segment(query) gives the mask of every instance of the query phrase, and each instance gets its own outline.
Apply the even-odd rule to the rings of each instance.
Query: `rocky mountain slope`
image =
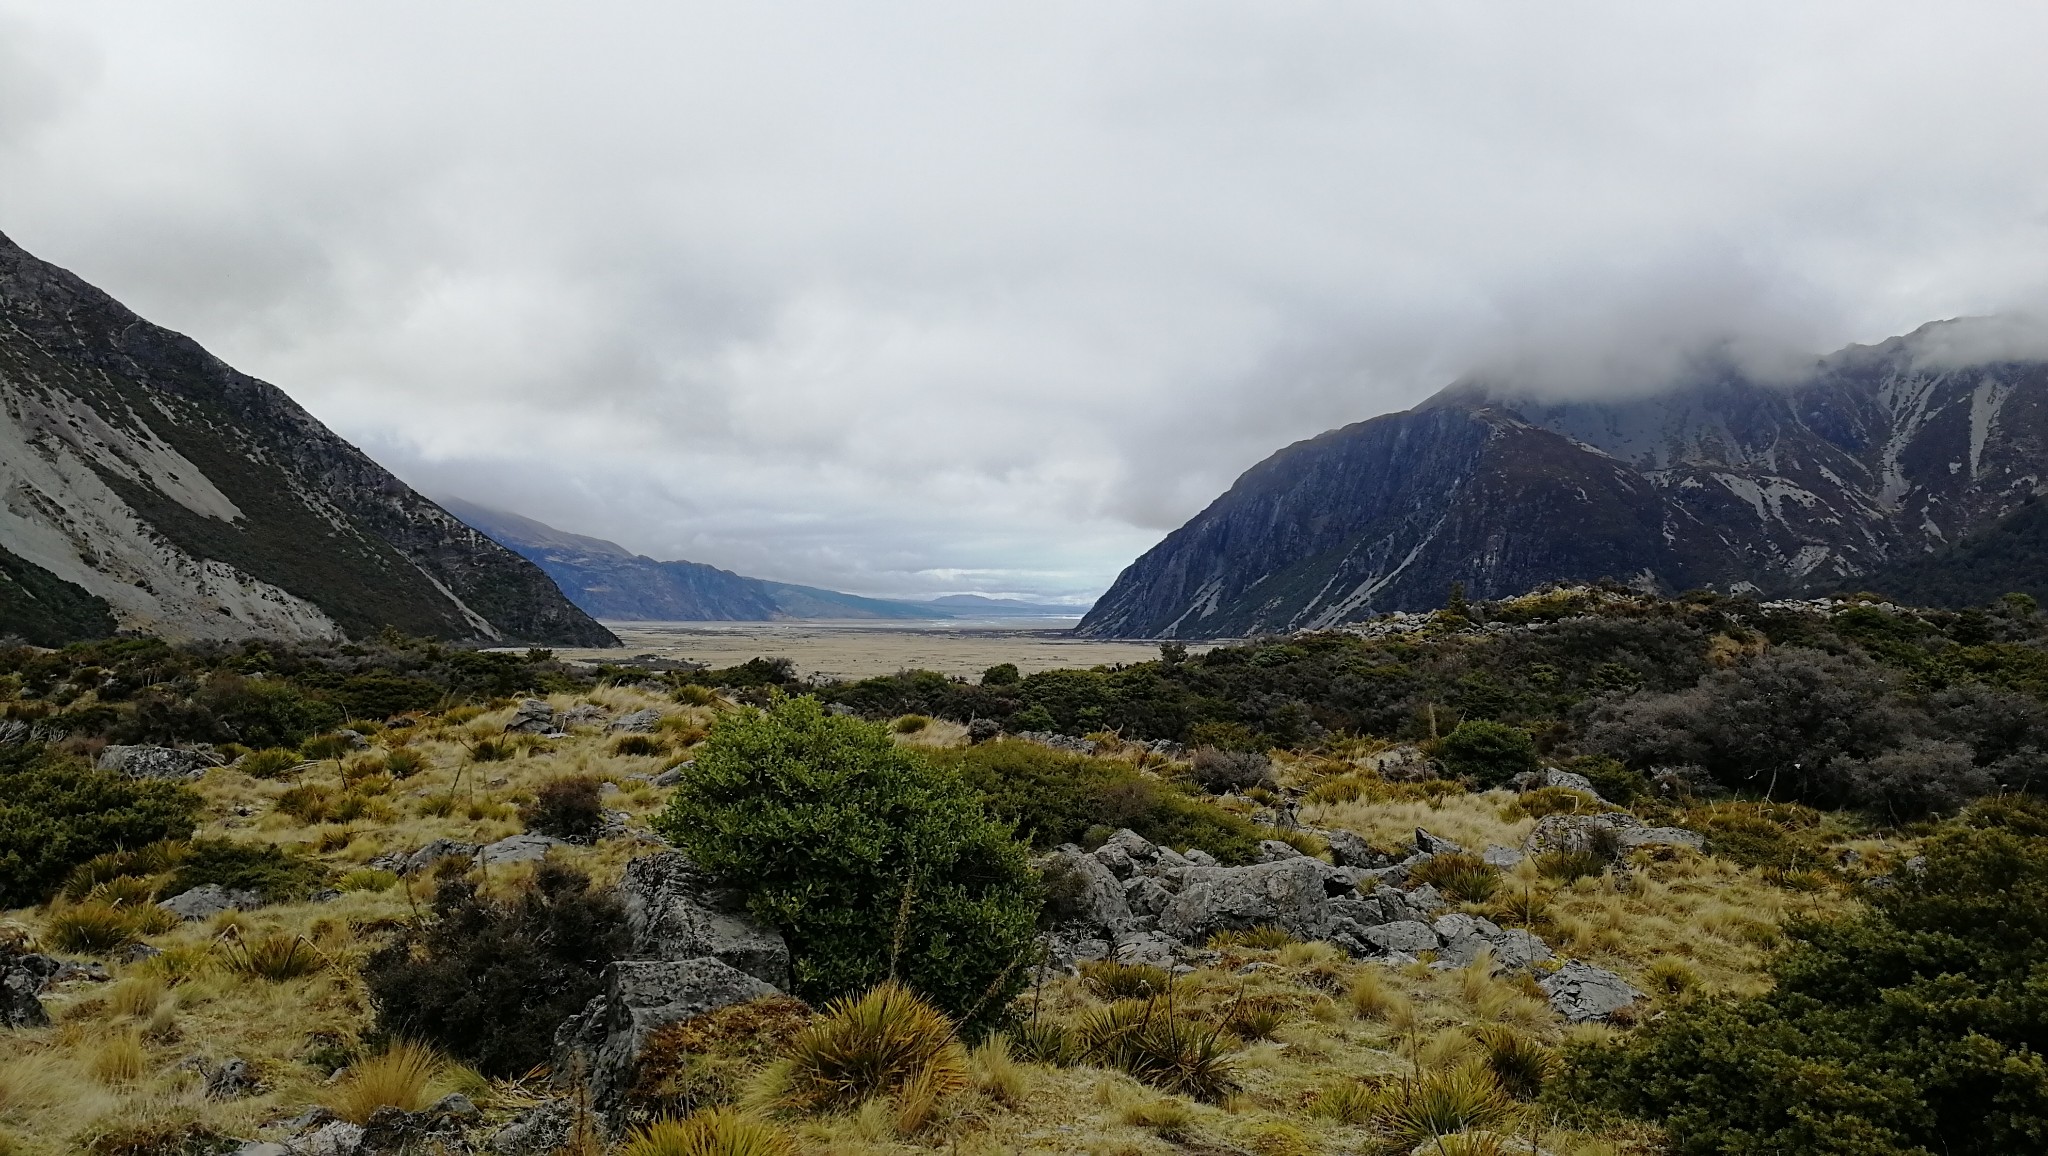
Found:
[[[39,260],[0,235],[0,548],[6,551],[0,598],[0,633],[36,634],[46,642],[93,633],[107,623],[175,638],[361,638],[388,626],[416,635],[465,640],[613,646],[614,636],[564,599],[539,569],[446,513],[329,430],[277,388],[233,370],[188,338],[149,323],[71,273]]]
[[[751,578],[705,564],[686,561],[661,561],[635,554],[616,543],[566,532],[529,518],[455,499],[447,499],[445,505],[470,525],[539,566],[577,606],[595,617],[618,621],[766,621],[784,619],[858,619],[909,620],[950,618],[954,614],[937,606],[860,597],[829,590]]]
[[[1245,473],[1226,494],[1127,568],[1078,629],[1097,637],[1220,637],[1336,625],[1386,612],[1440,606],[1451,582],[1463,582],[1473,596],[1500,597],[1552,581],[1612,578],[1667,592],[1700,587],[1775,593],[1834,587],[1947,552],[1953,543],[1988,529],[2035,494],[2048,444],[2048,362],[1969,355],[1981,335],[1976,322],[1930,324],[1910,335],[1829,355],[1793,384],[1766,384],[1727,370],[1654,395],[1607,401],[1548,402],[1495,383],[1460,383],[1413,409],[1338,429],[1286,448]],[[1944,578],[1921,575],[1915,593],[1937,603]]]

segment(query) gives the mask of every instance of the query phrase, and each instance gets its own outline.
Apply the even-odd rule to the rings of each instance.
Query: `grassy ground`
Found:
[[[1371,1150],[1375,1133],[1335,1108],[1345,1090],[1460,1067],[1484,1056],[1479,1035],[1500,1024],[1547,1048],[1567,1037],[1528,977],[1355,962],[1323,944],[1280,944],[1264,948],[1229,947],[1174,988],[1175,1011],[1208,1025],[1232,1020],[1231,1091],[1206,1103],[1162,1093],[1118,1071],[1007,1060],[1000,1047],[975,1053],[970,1085],[915,1121],[880,1101],[854,1112],[786,1120],[802,1152],[1050,1152],[1106,1154],[1244,1151],[1270,1156]],[[190,1121],[245,1138],[337,1093],[330,1075],[357,1059],[374,1018],[356,969],[384,928],[415,915],[427,896],[404,883],[196,922],[146,939],[162,956],[113,968],[110,983],[71,982],[44,996],[54,1026],[0,1036],[0,1155],[76,1153],[109,1128],[145,1123],[160,1130]],[[558,709],[591,700],[616,712],[660,705],[668,754],[620,755],[598,727],[556,741],[504,737],[509,710],[462,709],[373,736],[373,748],[275,782],[215,769],[198,785],[209,806],[202,834],[291,845],[345,876],[385,851],[412,849],[438,837],[481,844],[518,831],[517,807],[544,780],[578,772],[615,784],[606,801],[642,827],[668,794],[648,781],[702,735],[712,713],[623,688],[555,700]],[[1538,932],[1560,952],[1619,972],[1661,1002],[1758,988],[1761,963],[1787,917],[1843,911],[1852,901],[1829,874],[1746,866],[1689,851],[1639,852],[1628,868],[1563,883],[1526,862],[1507,873],[1491,899],[1466,909]],[[1515,816],[1506,792],[1435,800],[1309,804],[1301,815],[1308,824],[1355,830],[1382,847],[1406,842],[1418,826],[1472,848],[1518,846],[1534,820]],[[1653,1151],[1654,1135],[1629,1129],[1588,1136],[1546,1127],[1538,1111],[1519,1105],[1495,1126],[1560,1155]],[[302,937],[323,964],[306,976],[272,981],[236,970],[232,944],[269,936]],[[1074,1027],[1110,1003],[1080,978],[1050,977],[1024,997],[1027,1017]],[[305,822],[278,807],[287,792],[310,784],[358,801],[351,822]],[[489,1083],[453,1066],[437,1075],[435,1090],[465,1090],[497,1116],[530,1099],[527,1086]],[[242,1057],[266,1089],[243,1099],[207,1100],[198,1066]],[[645,844],[626,838],[555,852],[608,883]],[[1848,830],[1822,829],[1804,837],[1854,848],[1878,863],[1902,850]],[[1325,760],[1282,761],[1282,777],[1298,786],[1348,769]],[[367,771],[398,749],[422,755],[424,768],[402,781]],[[963,728],[940,722],[897,736],[917,746],[960,744]],[[47,931],[50,909],[8,913],[32,932]],[[509,889],[526,873],[517,867],[493,870],[486,886]],[[505,757],[478,762],[490,743]]]

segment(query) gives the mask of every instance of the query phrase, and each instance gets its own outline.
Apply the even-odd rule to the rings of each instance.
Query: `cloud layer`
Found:
[[[127,2],[0,3],[0,229],[291,393],[420,488],[502,506],[653,554],[868,593],[996,592],[1082,598],[1280,444],[1405,405],[1475,371],[1567,393],[1645,388],[1706,345],[1763,368],[1949,316],[2037,309],[2048,299],[2048,73],[2036,65],[2048,15],[2012,5],[1784,5],[1187,3],[788,4]]]

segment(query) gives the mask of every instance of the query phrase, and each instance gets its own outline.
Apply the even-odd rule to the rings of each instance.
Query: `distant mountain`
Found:
[[[573,603],[597,618],[619,621],[764,621],[782,619],[849,619],[926,620],[952,617],[949,611],[930,605],[866,598],[828,590],[750,578],[704,564],[685,561],[659,561],[635,554],[612,542],[569,533],[525,517],[456,499],[443,503],[468,524],[541,567]]]
[[[0,235],[0,604],[0,632],[47,642],[98,635],[117,627],[177,638],[362,638],[389,626],[416,635],[467,641],[616,645],[614,636],[564,599],[541,571],[425,499],[325,427],[277,388],[233,370],[188,338],[149,323],[76,276],[30,255]]]
[[[2048,605],[2048,503],[2033,497],[1992,526],[1943,550],[1885,566],[1843,584],[1847,589],[1876,591],[1910,605],[1955,608],[1989,605],[2008,593],[2025,593]]]
[[[1077,617],[1086,612],[1084,607],[1034,602],[969,594],[943,596],[927,600],[926,604],[965,615],[996,617]]]
[[[1989,530],[2033,496],[2048,461],[2048,362],[1960,357],[1981,335],[1978,322],[1942,322],[1872,347],[1853,346],[1823,359],[1793,384],[1763,384],[1726,370],[1653,395],[1613,401],[1549,402],[1500,383],[1460,383],[1411,410],[1352,425],[1288,447],[1245,473],[1229,491],[1129,567],[1077,628],[1097,637],[1215,637],[1332,626],[1384,612],[1438,607],[1454,581],[1475,597],[1507,596],[1550,581],[1612,578],[1667,592],[1699,587],[1775,593],[1863,585],[1865,575],[1916,573],[1925,601],[1963,598],[1955,569],[1932,561],[1960,540]]]

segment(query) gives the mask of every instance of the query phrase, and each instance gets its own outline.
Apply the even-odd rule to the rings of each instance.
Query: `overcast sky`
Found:
[[[2048,6],[2011,3],[1199,3],[625,3],[0,0],[0,231],[280,387],[422,490],[501,506],[648,553],[866,593],[1094,596],[1133,558],[1287,441],[1412,404],[1460,374],[1491,366],[1585,390],[1639,385],[1703,340],[1806,353],[1884,337],[1939,317],[2038,308],[2048,284]]]

